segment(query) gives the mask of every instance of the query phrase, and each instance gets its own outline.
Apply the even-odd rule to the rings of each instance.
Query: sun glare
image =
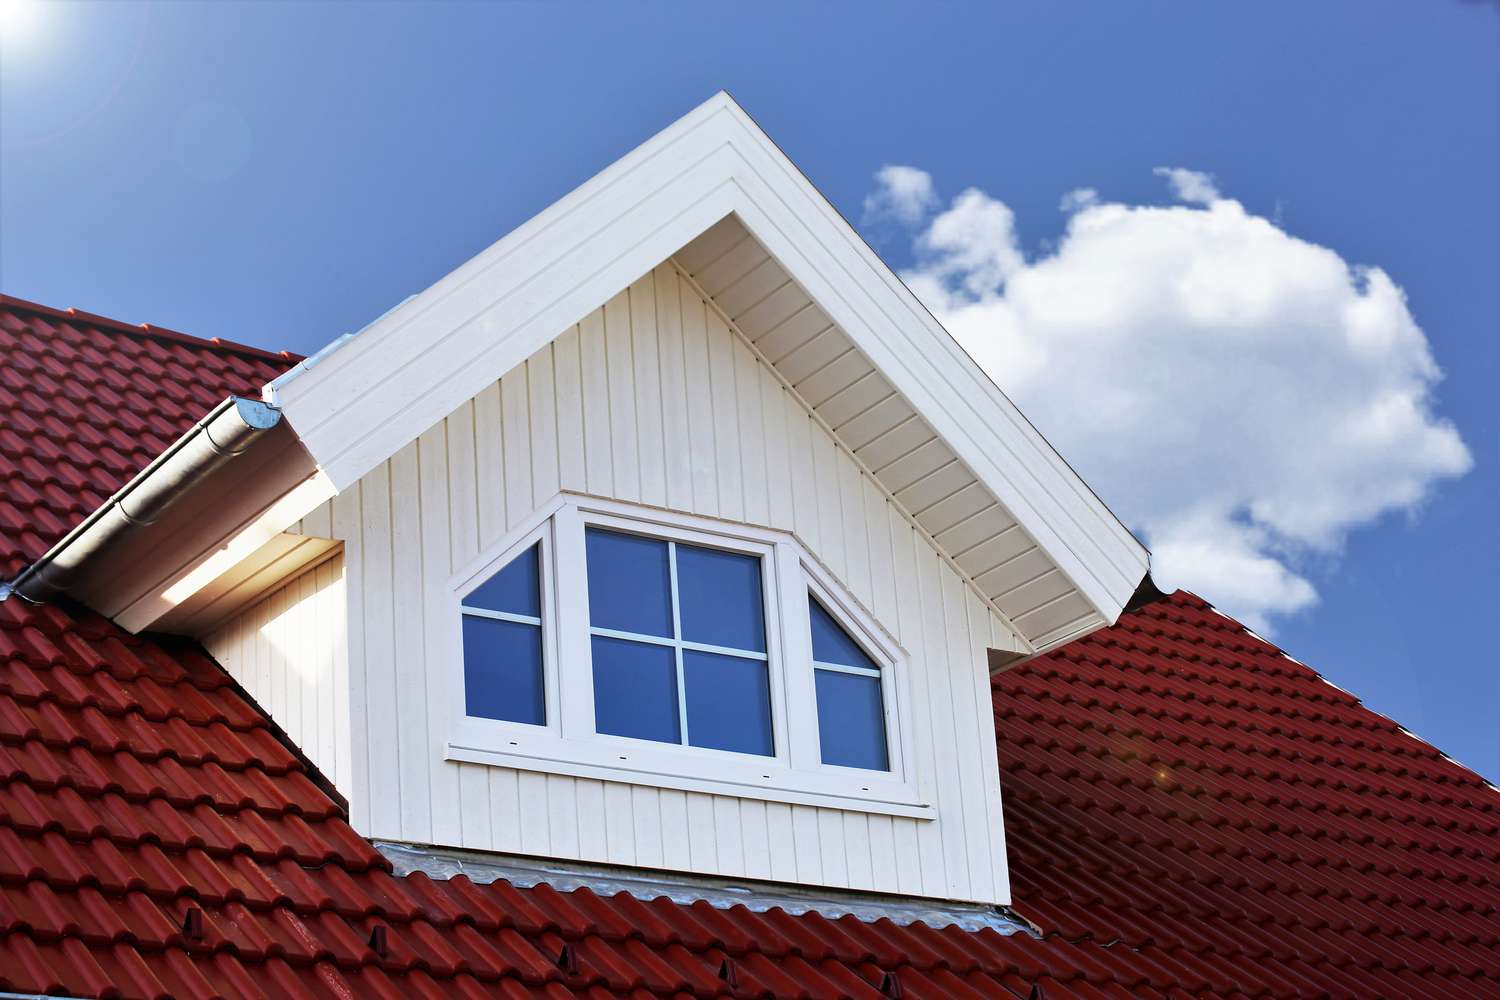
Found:
[[[24,41],[35,32],[41,15],[41,4],[36,0],[0,0],[0,42],[16,43]]]

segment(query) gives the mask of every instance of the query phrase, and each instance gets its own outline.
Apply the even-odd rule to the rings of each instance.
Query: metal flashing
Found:
[[[276,405],[278,390],[304,372],[314,367],[343,346],[417,297],[417,292],[407,296],[356,331],[344,333],[268,382],[263,388],[263,399],[267,404]]]
[[[802,888],[783,884],[544,859],[374,840],[373,846],[392,863],[395,875],[404,876],[420,872],[435,880],[446,880],[461,874],[479,885],[502,880],[522,889],[545,884],[562,893],[585,887],[605,898],[623,891],[644,902],[665,897],[682,906],[701,901],[722,909],[740,905],[758,913],[777,908],[795,916],[813,911],[831,920],[848,915],[867,923],[886,918],[901,926],[921,922],[938,929],[952,925],[971,932],[987,928],[1006,935],[1021,933],[1037,937],[1034,927],[1006,907],[978,903],[921,899],[855,891]]]

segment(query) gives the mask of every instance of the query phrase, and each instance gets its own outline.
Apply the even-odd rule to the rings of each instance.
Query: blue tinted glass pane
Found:
[[[545,701],[543,679],[541,627],[466,615],[462,619],[466,712],[471,716],[541,725],[545,724]]]
[[[682,637],[695,642],[761,652],[765,651],[761,561],[758,557],[687,545],[676,546],[679,602],[681,617]]]
[[[853,640],[816,599],[809,596],[809,605],[812,637],[813,657],[817,661],[878,669],[877,665]]]
[[[879,678],[817,669],[815,675],[822,762],[830,764],[884,771],[889,770],[883,709]]]
[[[467,606],[540,618],[539,543],[531,546],[464,598],[462,603]]]
[[[680,743],[675,658],[671,647],[594,636],[592,640],[592,650],[596,729],[600,733],[673,743]]]
[[[683,650],[689,741],[692,745],[769,756],[774,754],[773,746],[767,666],[765,661]]]
[[[595,627],[669,637],[673,636],[667,544],[663,541],[593,528],[586,530],[586,549],[590,622]]]

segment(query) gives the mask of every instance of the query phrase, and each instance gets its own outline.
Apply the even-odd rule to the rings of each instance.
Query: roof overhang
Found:
[[[931,431],[964,474],[952,479],[975,482],[1029,541],[1028,578],[1049,577],[1044,604],[1069,602],[1067,615],[1042,617],[1037,628],[1019,630],[1038,651],[1115,620],[1148,570],[1148,553],[902,283],[741,108],[722,91],[422,293],[407,300],[352,338],[270,383],[264,398],[282,409],[301,442],[336,489],[343,489],[661,261],[681,252],[690,259],[695,240],[723,238],[726,221],[744,229]],[[1008,614],[1017,619],[1040,608],[1017,605]]]
[[[284,534],[288,515],[333,494],[279,411],[261,401],[234,397],[225,399],[14,580],[10,590],[30,600],[43,601],[67,593],[134,632],[150,627],[171,631],[200,632],[252,602],[277,581],[328,556],[337,544],[330,540]]]
[[[895,275],[732,99],[721,92],[461,267],[352,336],[342,338],[266,386],[263,401],[280,417],[235,459],[178,482],[170,511],[88,558],[89,574],[76,574],[65,589],[133,631],[149,627],[193,630],[282,569],[323,556],[284,533],[305,513],[346,488],[653,267],[671,258],[805,400],[869,473],[913,515],[935,544],[1012,624],[1031,654],[1115,621],[1148,570],[1148,554]],[[833,345],[841,384],[797,366]],[[819,347],[788,345],[789,328]],[[800,318],[772,323],[776,310]]]

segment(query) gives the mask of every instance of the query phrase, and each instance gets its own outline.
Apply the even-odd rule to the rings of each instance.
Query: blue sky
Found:
[[[889,261],[926,286],[935,311],[968,330],[966,346],[999,337],[998,366],[1050,349],[1025,380],[991,372],[1159,552],[1199,531],[1272,570],[1258,594],[1242,592],[1249,572],[1194,577],[1202,594],[1257,618],[1294,655],[1488,777],[1500,779],[1500,655],[1493,644],[1500,446],[1496,429],[1500,119],[1500,9],[1491,3],[1368,1],[1353,4],[975,6],[689,5],[35,5],[24,30],[6,29],[0,77],[0,289],[29,299],[273,347],[309,352],[429,284],[719,88],[729,89]],[[1345,444],[1322,432],[1392,385],[1417,405],[1415,430]],[[1370,274],[1345,267],[1373,266],[1390,279],[1379,348],[1355,350],[1329,332],[1375,295]],[[877,171],[895,164],[927,179],[906,215],[878,197]],[[1105,328],[1069,326],[1048,308],[1060,300],[1138,309]],[[1108,365],[1076,365],[1058,352],[1087,347],[1108,337]],[[1173,187],[1158,166],[1196,172],[1211,194]],[[1243,292],[1246,304],[1218,330],[1210,313]],[[1122,391],[1119,422],[1084,419]],[[1190,375],[1160,361],[1204,347]],[[1123,273],[1102,232],[1139,255]],[[1120,294],[1121,276],[1139,280],[1150,309]]]

